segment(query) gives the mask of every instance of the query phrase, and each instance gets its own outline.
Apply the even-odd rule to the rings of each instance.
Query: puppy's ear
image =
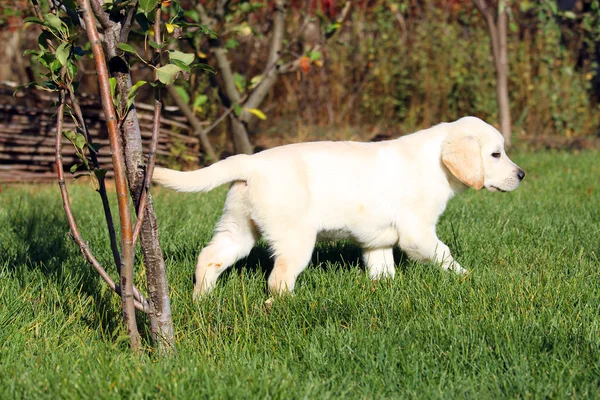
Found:
[[[442,144],[442,161],[452,174],[463,183],[477,190],[481,189],[484,184],[484,172],[480,146],[477,140],[473,136],[463,135],[450,135],[448,139]]]

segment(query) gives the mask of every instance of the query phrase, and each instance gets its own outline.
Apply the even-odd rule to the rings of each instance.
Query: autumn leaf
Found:
[[[303,56],[300,60],[300,68],[303,72],[308,73],[310,69],[310,60],[307,56]]]
[[[266,120],[267,118],[266,116],[261,110],[252,108],[253,109],[244,109],[248,112],[253,114],[262,120]]]

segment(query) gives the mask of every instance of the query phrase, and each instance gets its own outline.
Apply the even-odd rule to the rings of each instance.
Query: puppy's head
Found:
[[[474,117],[464,117],[448,125],[448,134],[442,145],[442,162],[450,172],[454,176],[464,184],[478,190],[484,187],[491,191],[498,191],[503,192],[516,190],[526,173],[510,160],[504,150],[504,138],[495,128],[479,119]]]

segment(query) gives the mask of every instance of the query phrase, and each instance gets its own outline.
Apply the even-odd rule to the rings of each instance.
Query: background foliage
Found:
[[[494,68],[490,53],[489,40],[484,22],[469,0],[394,1],[376,0],[354,2],[349,16],[334,37],[328,38],[336,18],[343,8],[344,1],[291,1],[286,24],[286,52],[297,55],[307,52],[317,44],[322,46],[319,56],[294,73],[282,75],[261,109],[268,118],[254,126],[252,140],[263,146],[308,139],[357,137],[363,139],[382,133],[396,135],[445,120],[452,120],[469,113],[493,122],[497,121]],[[516,139],[526,136],[557,136],[570,137],[598,135],[600,125],[598,60],[600,55],[600,0],[572,0],[572,9],[562,11],[554,0],[513,2],[510,11],[509,51],[510,77],[509,87]],[[230,2],[221,40],[226,46],[239,88],[247,88],[262,72],[269,42],[274,11],[272,2],[235,0]],[[214,81],[220,76],[192,75],[190,83],[178,83],[179,88],[200,119],[214,120],[224,112]],[[194,51],[208,63],[213,63],[205,36],[192,36],[178,44],[182,51]],[[230,141],[226,122],[210,133],[217,149],[227,150]],[[181,1],[189,22],[199,19],[192,2]],[[5,8],[0,22],[4,30],[15,29],[9,22],[12,12]],[[144,48],[144,35],[132,35],[138,49]],[[83,73],[80,78],[93,87],[94,76]],[[145,72],[139,69],[136,79],[144,79]],[[316,130],[319,126],[339,129]],[[306,16],[312,16],[310,24],[306,24]]]

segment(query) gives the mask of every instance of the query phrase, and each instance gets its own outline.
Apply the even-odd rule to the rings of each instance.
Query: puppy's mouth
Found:
[[[495,192],[507,192],[507,190],[505,190],[493,185],[490,185],[486,188],[490,191]]]

